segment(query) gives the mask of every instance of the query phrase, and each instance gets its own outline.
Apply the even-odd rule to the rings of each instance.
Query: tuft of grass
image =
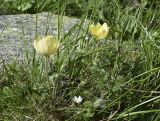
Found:
[[[62,46],[54,57],[50,58],[49,82],[46,82],[44,75],[43,65],[44,63],[42,57],[34,55],[36,53],[28,53],[27,48],[25,52],[27,61],[20,63],[14,62],[10,64],[4,64],[0,74],[0,119],[5,120],[34,120],[85,121],[97,121],[101,120],[108,121],[112,120],[121,121],[127,120],[132,121],[140,120],[141,121],[160,121],[160,111],[159,107],[160,99],[160,79],[159,75],[160,71],[160,50],[159,46],[160,32],[159,33],[160,26],[159,21],[160,9],[159,4],[156,3],[156,0],[152,2],[143,0],[136,6],[131,2],[126,2],[118,0],[108,1],[110,0],[88,0],[84,2],[75,0],[71,1],[65,0],[62,5],[60,0],[57,2],[57,8],[52,6],[48,7],[48,11],[55,11],[56,8],[59,14],[58,21],[58,37],[60,40]],[[88,25],[93,22],[107,22],[110,28],[109,37],[104,40],[98,41],[91,37],[88,31]],[[63,15],[69,14],[80,17],[79,22],[75,25],[64,35],[60,32]],[[49,2],[41,2],[37,0],[36,6],[36,12],[43,10],[47,10],[44,6],[48,6]],[[72,97],[80,95],[84,100],[79,104],[75,104]],[[53,95],[52,91],[56,86],[56,99],[53,100]],[[56,85],[53,85],[53,81],[57,81]],[[96,101],[100,99],[103,100],[99,103]],[[46,34],[47,32],[47,24],[46,26]],[[94,106],[96,102],[98,106]],[[37,7],[43,5],[43,7]]]

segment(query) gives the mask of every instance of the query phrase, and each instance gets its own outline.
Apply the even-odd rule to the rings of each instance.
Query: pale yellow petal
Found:
[[[40,39],[34,41],[34,46],[36,50],[36,52],[42,55],[47,55],[48,56],[57,52],[59,45],[58,41],[57,40],[57,39],[50,35],[43,37]]]
[[[98,22],[95,27],[97,29],[99,29],[101,26],[100,22],[99,24]]]
[[[97,25],[90,25],[89,31],[94,38],[98,40],[103,39],[107,37],[109,31],[109,27],[108,27],[107,23],[105,23],[102,25],[99,23],[95,24]]]

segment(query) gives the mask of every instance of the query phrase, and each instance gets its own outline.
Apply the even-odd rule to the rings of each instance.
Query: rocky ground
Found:
[[[39,13],[36,17],[36,14],[30,14],[10,15],[4,15],[0,16],[0,66],[1,68],[3,63],[3,59],[6,63],[13,61],[11,60],[23,60],[24,50],[24,42],[26,43],[27,47],[29,50],[33,48],[33,41],[35,37],[36,33],[41,36],[45,35],[47,26],[49,27],[48,34],[55,35],[57,34],[57,30],[58,16],[56,15],[45,13]],[[72,26],[78,22],[78,19],[74,18],[67,17],[63,17],[62,33],[66,33]],[[37,27],[36,24],[36,20],[38,20],[37,23]]]

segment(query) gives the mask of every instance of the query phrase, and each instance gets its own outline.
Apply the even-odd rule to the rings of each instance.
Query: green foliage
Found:
[[[0,14],[12,14],[27,13],[35,13],[45,11],[51,11],[55,13],[58,13],[59,9],[59,7],[63,7],[64,4],[66,8],[65,11],[67,15],[81,17],[82,13],[83,14],[85,7],[88,3],[88,0],[87,1],[73,0],[66,0],[62,1],[58,0],[26,0],[3,0],[0,2],[2,5],[0,7],[1,12]]]

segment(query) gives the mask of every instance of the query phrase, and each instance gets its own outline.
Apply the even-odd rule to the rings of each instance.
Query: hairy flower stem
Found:
[[[50,86],[49,75],[48,74],[49,66],[48,61],[49,63],[49,56],[45,56],[45,76],[46,82],[46,86],[49,90],[48,89],[49,93],[48,91],[49,97],[48,101],[49,99],[49,104],[52,104],[52,95],[51,97],[52,93],[52,90]],[[54,106],[53,105],[53,107],[54,107]]]
[[[99,57],[100,59],[99,54],[100,54],[99,51],[98,51],[95,53],[95,57],[94,60],[97,65],[98,65]],[[101,98],[105,97],[103,96],[104,94],[103,89],[104,87],[102,83],[101,85],[101,81],[98,85],[98,86],[101,91]],[[96,50],[99,50],[101,47],[101,43],[102,42],[98,41],[95,48],[96,48]]]
[[[48,68],[48,64],[49,56],[45,56],[45,74],[47,84],[49,81],[48,71],[49,69]]]
[[[49,101],[50,99],[50,104],[52,104],[53,108],[55,108],[55,104],[56,94],[56,81],[53,81],[52,85],[50,85],[49,76],[48,75],[49,65],[48,64],[49,60],[49,56],[45,56],[45,72],[46,82],[46,86],[49,86],[47,87],[49,90],[49,94],[50,96]],[[51,87],[50,88],[50,86],[51,86]]]
[[[100,41],[98,41],[96,45],[96,50],[100,49]],[[97,60],[98,58],[99,53],[98,50],[95,54],[95,58],[93,59]]]
[[[53,108],[55,108],[56,98],[56,94],[57,86],[57,82],[58,81],[54,80],[53,84],[52,97],[52,104]]]

